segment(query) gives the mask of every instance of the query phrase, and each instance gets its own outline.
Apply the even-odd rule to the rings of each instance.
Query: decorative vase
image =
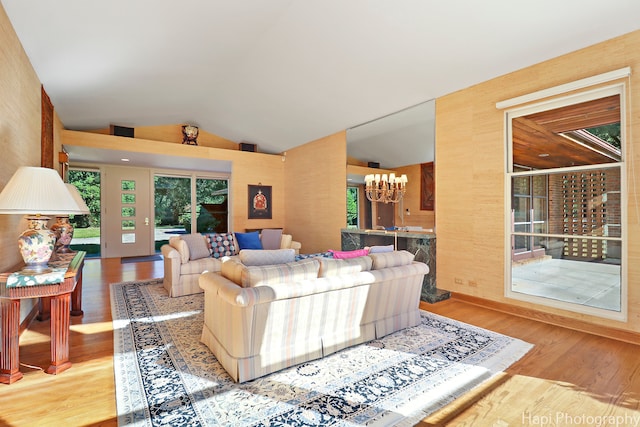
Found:
[[[26,218],[29,222],[29,228],[21,234],[18,240],[19,250],[26,265],[21,272],[24,274],[38,274],[47,272],[51,270],[47,265],[54,250],[55,238],[55,233],[46,227],[49,217],[39,216],[31,216]]]
[[[55,233],[56,238],[55,247],[55,253],[68,253],[72,251],[69,246],[73,237],[74,229],[73,225],[69,221],[69,216],[57,216],[56,222],[51,226],[51,230]]]

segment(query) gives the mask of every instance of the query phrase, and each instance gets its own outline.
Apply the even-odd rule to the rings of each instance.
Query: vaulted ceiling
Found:
[[[276,153],[469,86],[640,28],[640,3],[636,0],[539,0],[530,2],[437,0],[241,0],[114,0],[99,2],[80,0],[0,0],[63,124],[70,129],[96,129],[115,124],[129,127],[189,123],[234,141],[256,143],[259,151]],[[420,162],[423,149],[420,141],[379,158],[364,159],[394,166]]]

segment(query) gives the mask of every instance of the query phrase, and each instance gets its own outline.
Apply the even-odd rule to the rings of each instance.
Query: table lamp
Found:
[[[29,222],[28,229],[23,232],[18,239],[18,247],[25,264],[21,274],[38,274],[50,271],[47,265],[54,249],[55,235],[51,230],[47,229],[48,215],[63,215],[74,214],[82,210],[71,194],[56,170],[47,168],[22,166],[15,172],[0,194],[0,214],[26,214]]]
[[[56,215],[56,222],[51,226],[51,230],[55,233],[56,237],[55,250],[56,253],[68,253],[73,251],[69,247],[73,237],[74,229],[73,225],[69,221],[69,214],[63,215]],[[79,215],[85,215],[90,213],[90,211],[75,185],[68,183],[64,183],[78,205],[79,210],[73,214]]]

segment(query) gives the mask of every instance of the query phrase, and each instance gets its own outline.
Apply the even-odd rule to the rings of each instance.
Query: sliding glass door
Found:
[[[195,232],[226,232],[229,228],[228,177],[211,177],[195,175],[154,174],[154,194],[156,250],[168,241],[171,236]]]

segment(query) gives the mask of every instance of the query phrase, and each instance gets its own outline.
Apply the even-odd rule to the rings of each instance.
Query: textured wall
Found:
[[[635,112],[639,111],[640,76],[637,72],[640,66],[640,30],[536,65],[437,99],[436,104],[436,181],[437,277],[438,287],[469,295],[570,317],[591,323],[640,332],[640,288],[634,285],[640,283],[640,240],[632,237],[640,235],[640,223],[638,203],[638,172],[640,168],[640,148],[640,118]],[[631,148],[628,152],[632,158],[627,167],[629,179],[627,198],[629,204],[627,226],[628,257],[625,273],[628,279],[629,289],[628,301],[629,317],[626,323],[617,322],[511,300],[504,298],[505,266],[505,147],[504,112],[496,108],[496,102],[629,66],[632,70],[629,88],[627,115],[630,121],[627,134]]]

